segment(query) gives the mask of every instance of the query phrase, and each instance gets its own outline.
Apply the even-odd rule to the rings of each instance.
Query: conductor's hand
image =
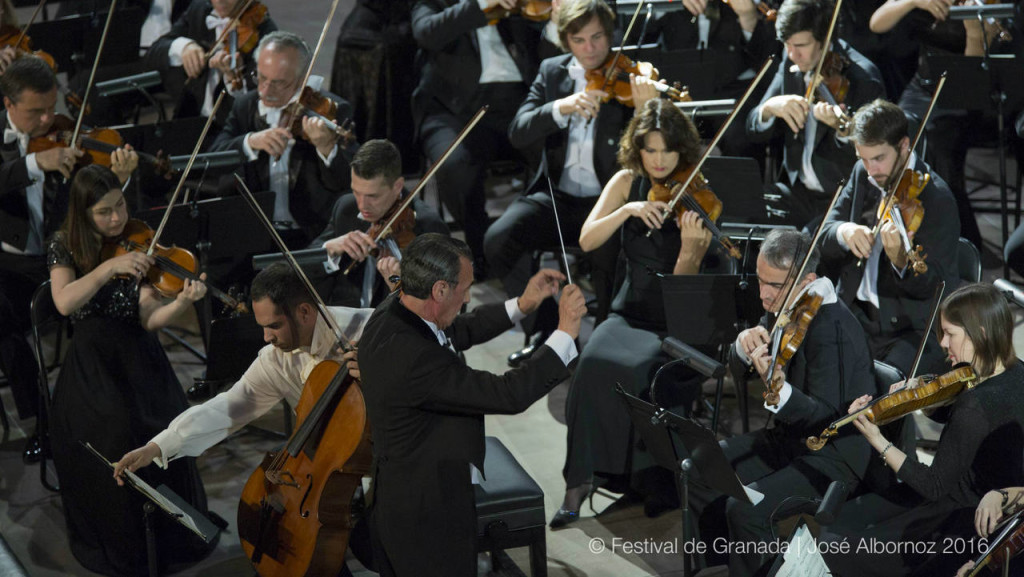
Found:
[[[159,446],[151,441],[144,446],[125,454],[114,466],[113,476],[117,483],[123,487],[124,483],[122,475],[124,471],[135,472],[141,468],[147,466],[152,463],[154,459],[161,457],[161,451]]]
[[[805,99],[799,95],[787,94],[770,97],[762,106],[762,116],[764,120],[775,117],[784,121],[794,133],[802,132],[811,108]]]
[[[529,314],[536,310],[542,301],[557,294],[560,284],[566,280],[565,274],[553,269],[541,269],[530,279],[523,293],[518,299],[518,308],[525,314]]]
[[[852,254],[858,258],[865,259],[869,257],[871,253],[874,239],[870,228],[862,225],[856,225],[852,226],[844,226],[843,234],[845,243]]]
[[[205,55],[203,48],[195,42],[189,42],[182,51],[182,65],[188,78],[197,78],[202,72],[205,67],[204,57]]]
[[[753,352],[762,345],[766,347],[770,341],[770,336],[767,330],[761,326],[757,326],[743,331],[738,335],[738,342],[743,352],[748,359],[754,359]]]
[[[580,289],[577,285],[567,285],[562,290],[559,306],[559,320],[558,329],[566,333],[575,340],[578,337],[582,318],[586,315],[587,310],[585,297]]]
[[[371,250],[378,247],[371,237],[364,232],[356,230],[326,242],[324,246],[330,256],[338,256],[342,254],[346,254],[356,262],[362,262],[369,255]]]
[[[248,144],[254,150],[266,152],[273,157],[277,158],[281,156],[292,139],[291,133],[286,129],[279,127],[274,127],[253,133],[248,136]]]

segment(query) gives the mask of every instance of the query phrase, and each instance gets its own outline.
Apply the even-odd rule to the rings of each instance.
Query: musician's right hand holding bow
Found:
[[[359,230],[355,230],[330,240],[323,244],[329,256],[334,257],[344,255],[348,255],[354,262],[362,262],[370,255],[372,250],[376,249],[377,245],[371,237],[364,232]]]
[[[803,131],[807,118],[811,111],[810,106],[803,95],[791,94],[781,94],[772,97],[765,101],[761,108],[761,119],[766,122],[772,118],[778,118],[785,122],[794,134]]]

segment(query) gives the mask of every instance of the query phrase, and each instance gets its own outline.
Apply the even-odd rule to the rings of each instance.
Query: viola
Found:
[[[723,208],[723,204],[710,188],[705,178],[699,172],[691,178],[693,167],[676,169],[664,182],[652,182],[651,188],[648,194],[648,201],[659,201],[669,203],[678,193],[680,188],[689,180],[690,184],[686,188],[675,208],[678,224],[683,214],[688,211],[692,211],[698,214],[704,225],[727,251],[735,258],[741,258],[742,254],[729,238],[722,233],[715,223],[721,215]]]
[[[77,159],[77,165],[84,166],[93,163],[109,167],[111,166],[111,153],[124,146],[124,141],[117,131],[107,128],[93,128],[79,133],[79,139],[75,146],[87,153]],[[74,128],[75,121],[65,115],[57,115],[48,134],[30,139],[27,153],[43,152],[55,148],[65,148],[71,146],[70,142]],[[169,179],[173,174],[169,159],[161,153],[155,156],[140,151],[136,151],[140,159],[152,164],[156,173]]]
[[[823,299],[822,295],[806,290],[796,301],[791,308],[780,316],[780,320],[775,329],[778,333],[778,348],[773,360],[773,367],[767,380],[767,389],[763,395],[766,405],[777,406],[779,402],[779,394],[785,382],[785,369],[801,346],[811,323],[822,306]],[[777,338],[773,335],[773,342]]]
[[[908,240],[919,229],[924,217],[924,208],[918,197],[930,180],[930,174],[920,172],[907,168],[901,176],[900,180],[891,196],[884,197],[880,202],[877,213],[879,221],[889,220],[894,222],[893,211],[898,211],[901,216],[897,226],[902,225],[906,234],[904,238]],[[904,248],[907,252],[910,265],[916,275],[926,273],[928,268],[925,260],[927,255],[922,253],[923,248],[919,245],[915,247],[904,244]]]
[[[610,53],[602,65],[585,73],[587,91],[597,90],[604,92],[608,95],[602,98],[602,102],[607,102],[613,97],[622,104],[630,107],[634,106],[630,81],[630,74],[649,77],[653,80],[658,81],[658,72],[650,62],[635,62],[620,52]],[[693,101],[687,89],[669,85],[660,81],[655,83],[655,88],[659,91],[678,101]]]
[[[155,263],[147,272],[146,279],[163,298],[172,298],[184,289],[184,278],[200,282],[196,257],[190,251],[177,247],[165,247],[158,244],[154,253]],[[146,252],[152,243],[155,232],[142,220],[130,219],[120,237],[104,244],[101,255],[103,261],[132,252]],[[207,291],[236,312],[243,313],[247,312],[246,305],[207,283]]]
[[[812,450],[820,450],[826,443],[828,439],[837,435],[839,428],[863,415],[875,424],[881,426],[894,421],[914,411],[921,409],[937,408],[952,403],[961,392],[975,388],[977,381],[977,376],[970,364],[962,363],[949,372],[939,376],[922,376],[916,386],[907,386],[877,398],[862,409],[833,422],[817,437],[808,437],[805,442],[807,447]]]
[[[519,0],[513,9],[506,9],[499,4],[485,10],[484,13],[488,20],[488,25],[496,25],[501,19],[512,16],[518,15],[528,20],[536,22],[542,22],[550,19],[552,12],[552,2],[549,0]]]
[[[286,128],[297,138],[303,138],[308,140],[302,126],[302,119],[305,115],[321,118],[336,135],[343,148],[355,142],[354,123],[349,119],[338,119],[338,106],[336,101],[305,85],[298,99],[288,104],[282,112],[279,126]]]

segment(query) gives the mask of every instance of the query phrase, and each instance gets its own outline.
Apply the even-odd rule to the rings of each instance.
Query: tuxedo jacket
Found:
[[[204,101],[210,68],[206,67],[199,77],[187,82],[183,66],[171,67],[169,60],[169,50],[174,40],[180,37],[191,38],[205,50],[212,48],[217,39],[216,31],[207,27],[206,18],[213,10],[210,0],[193,0],[186,11],[174,20],[170,31],[155,41],[149,49],[144,57],[147,68],[159,71],[165,88],[177,101],[174,114],[176,118],[200,115]],[[276,23],[269,16],[258,28],[260,37],[278,29]],[[254,52],[243,55],[246,75],[256,70]],[[223,120],[231,106],[231,97],[226,95],[217,119]],[[253,83],[246,78],[246,83],[249,89],[255,89]]]
[[[526,97],[509,128],[510,143],[518,149],[527,150],[543,145],[543,162],[534,184],[544,173],[550,178],[553,185],[557,186],[564,168],[568,141],[568,128],[562,128],[557,125],[552,115],[554,101],[575,93],[575,81],[569,76],[568,67],[573,55],[566,54],[543,61]],[[595,123],[593,158],[594,168],[599,181],[603,184],[608,182],[618,169],[617,155],[621,133],[632,116],[633,111],[613,99],[601,105]]]
[[[417,59],[420,69],[420,82],[413,94],[413,114],[417,128],[426,115],[438,108],[459,116],[470,116],[476,110],[469,110],[478,89],[481,71],[480,51],[475,30],[488,25],[488,20],[475,0],[419,0],[412,9],[412,32],[419,48]],[[520,73],[524,86],[536,73],[538,63],[537,52],[540,27],[522,18],[504,18],[496,25],[497,31]]]
[[[476,575],[476,511],[470,464],[486,475],[485,463],[484,415],[520,413],[570,374],[556,353],[545,345],[520,367],[499,375],[469,368],[456,353],[441,344],[426,323],[393,296],[376,309],[367,324],[359,342],[361,380],[372,432],[375,467],[371,523],[398,575],[451,577]],[[457,351],[494,338],[512,327],[503,303],[481,306],[472,312],[458,316],[447,332]]]
[[[350,188],[350,171],[349,160],[357,148],[357,144],[346,146],[339,141],[338,151],[330,165],[325,165],[310,142],[303,138],[296,138],[291,152],[289,166],[289,209],[296,222],[306,233],[307,238],[315,238],[326,226],[337,198]],[[243,141],[250,132],[258,132],[269,127],[258,110],[259,94],[255,91],[250,91],[235,100],[224,127],[212,144],[211,151],[236,150],[244,156]],[[260,150],[256,159],[243,165],[243,176],[247,184],[253,192],[270,190],[269,155]],[[338,118],[351,118],[352,110],[351,105],[339,97],[326,92],[326,96],[338,103]]]
[[[0,240],[20,250],[24,250],[28,241],[29,231],[29,210],[26,189],[34,183],[28,172],[25,159],[20,153],[18,143],[14,142],[3,144],[0,140]],[[57,172],[48,172],[44,174],[43,196],[43,224],[44,240],[59,228],[67,211],[68,203],[67,197],[68,185],[63,184],[63,177]],[[9,128],[7,111],[0,109],[0,132]]]
[[[365,265],[365,261],[356,265],[348,275],[339,273],[326,275],[322,266],[317,265],[309,276],[313,282],[324,289],[318,292],[328,297],[330,305],[351,306],[359,306]],[[310,248],[319,248],[327,241],[356,230],[367,231],[371,224],[360,218],[358,206],[354,194],[345,194],[336,201],[331,218],[323,232],[310,244]],[[413,231],[415,235],[433,232],[450,236],[450,230],[436,209],[420,198],[416,198],[411,205],[416,217]],[[372,302],[373,306],[379,304],[387,294],[387,286],[377,273]],[[349,261],[347,256],[342,258],[340,265],[343,271]],[[406,198],[410,191],[403,190],[402,199]]]
[[[877,286],[879,305],[879,318],[882,336],[894,336],[909,331],[920,333],[926,329],[930,317],[935,288],[940,281],[946,281],[945,294],[949,294],[959,283],[958,276],[957,254],[960,225],[956,202],[947,184],[923,160],[917,159],[914,169],[931,175],[930,181],[918,197],[924,209],[924,219],[912,242],[922,246],[928,268],[927,272],[916,276],[909,268],[901,277],[894,270],[884,250],[880,254]],[[867,225],[861,215],[866,211],[875,212],[877,204],[867,205],[866,198],[873,187],[862,164],[858,163],[832,211],[826,219],[821,242],[822,259],[836,263],[841,267],[837,290],[840,298],[849,305],[854,301],[864,273],[864,266],[857,267],[857,258],[839,245],[837,234],[839,227],[844,221]]]
[[[783,120],[778,119],[766,129],[762,129],[758,122],[763,104],[771,97],[788,94],[803,95],[806,90],[803,72],[790,72],[789,68],[794,63],[786,57],[782,63],[758,106],[751,110],[747,118],[747,133],[750,140],[756,142],[783,141],[783,166],[790,185],[798,183],[805,143],[804,133],[794,134]],[[822,123],[818,123],[813,146],[812,166],[827,195],[833,194],[841,180],[850,174],[856,159],[856,153],[852,142],[841,143],[836,137],[835,131]],[[842,40],[837,40],[836,51],[848,58],[850,63],[845,73],[851,85],[844,103],[850,115],[862,105],[885,96],[883,81],[877,68],[873,63]]]

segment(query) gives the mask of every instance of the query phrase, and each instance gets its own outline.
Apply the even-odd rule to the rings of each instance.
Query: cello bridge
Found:
[[[281,485],[294,488],[300,488],[300,484],[296,482],[293,476],[289,471],[285,470],[286,471],[268,471],[266,474],[266,480],[275,485]]]

